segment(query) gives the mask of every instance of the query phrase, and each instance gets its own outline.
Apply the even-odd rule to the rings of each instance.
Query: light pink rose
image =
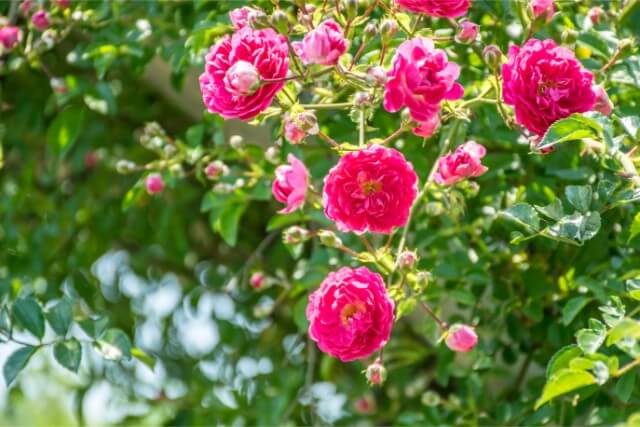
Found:
[[[531,11],[534,18],[542,18],[549,22],[551,21],[556,10],[556,7],[553,0],[531,0],[530,5]]]
[[[293,42],[292,45],[295,52],[301,59],[304,64],[336,65],[340,56],[346,52],[348,46],[341,27],[332,19],[327,19],[317,27],[306,35],[301,42]]]
[[[477,343],[478,339],[477,335],[472,327],[462,324],[454,324],[448,330],[445,344],[452,350],[458,352],[468,352],[472,350]]]
[[[148,193],[152,195],[161,193],[165,189],[165,184],[161,175],[157,173],[152,173],[146,177],[145,184],[146,189]]]
[[[469,141],[464,144],[460,145],[455,151],[444,156],[438,160],[438,169],[433,179],[439,184],[444,185],[452,185],[468,177],[476,177],[485,173],[488,169],[481,164],[481,159],[486,155],[486,150],[484,146],[473,141]]]
[[[390,112],[396,112],[407,106],[412,118],[419,122],[428,122],[439,110],[441,100],[456,100],[462,96],[464,91],[461,85],[455,82],[460,73],[459,65],[448,61],[446,53],[442,50],[435,48],[432,40],[424,37],[418,37],[401,43],[394,56],[391,70],[388,74],[389,78],[385,85],[384,108]]]
[[[336,223],[337,228],[341,231],[352,231],[359,234],[366,232],[391,233],[395,227],[401,227],[405,225],[412,205],[417,195],[418,178],[412,166],[398,150],[377,145],[370,145],[369,147],[344,155],[330,171],[324,181],[323,198],[325,215]]]
[[[272,192],[276,200],[287,205],[286,207],[279,211],[279,213],[286,214],[290,213],[302,207],[304,202],[308,186],[309,176],[307,169],[301,161],[296,158],[293,154],[288,154],[289,165],[282,165],[277,168],[275,172],[276,177],[272,185]]]
[[[456,40],[461,43],[469,44],[475,41],[478,35],[479,31],[479,25],[474,23],[470,21],[463,21],[460,25],[460,29],[456,36]]]
[[[234,9],[229,12],[229,17],[235,30],[239,30],[248,25],[249,23],[249,16],[255,9],[248,7],[243,7]]]
[[[509,50],[508,62],[502,66],[503,88],[503,98],[505,103],[514,106],[517,122],[536,135],[542,136],[551,124],[572,114],[586,112],[592,110],[596,96],[592,88],[593,75],[581,65],[571,50],[559,46],[551,39],[544,40],[530,39],[523,47],[512,45]]]
[[[42,9],[35,12],[32,16],[31,21],[35,28],[41,31],[46,30],[50,25],[50,17],[49,13]]]
[[[613,104],[609,98],[607,93],[602,85],[598,85],[594,87],[594,91],[596,95],[596,100],[592,110],[599,112],[604,115],[607,116],[611,114],[613,110]]]
[[[309,322],[309,337],[316,342],[320,350],[344,362],[366,358],[383,347],[389,339],[394,321],[394,304],[387,293],[383,279],[380,275],[371,271],[365,267],[355,268],[344,267],[328,274],[318,289],[310,295],[306,311],[306,316]]]
[[[396,3],[405,9],[417,13],[422,13],[433,17],[452,18],[460,17],[466,13],[471,4],[470,0],[395,0]]]
[[[417,127],[413,128],[413,133],[418,136],[425,138],[427,138],[431,136],[435,133],[438,128],[440,124],[440,119],[437,113],[430,117],[426,122],[421,122]]]
[[[224,78],[225,89],[231,94],[239,97],[251,95],[257,90],[260,84],[260,77],[257,68],[252,64],[246,61],[240,60],[231,66],[227,71]]]
[[[271,103],[276,94],[284,86],[283,78],[287,76],[289,59],[286,38],[277,34],[273,29],[255,30],[248,27],[244,27],[231,36],[226,36],[211,48],[205,59],[205,68],[199,79],[204,104],[211,113],[217,113],[226,119],[235,118],[243,120],[250,120],[266,109]],[[274,79],[278,81],[261,85],[250,94],[242,95],[248,90],[247,83],[252,80],[253,69],[249,69],[248,64],[255,68],[260,79]],[[242,65],[235,65],[242,60]]]
[[[0,43],[6,50],[12,49],[20,42],[21,36],[21,31],[19,27],[13,26],[5,26],[0,29]]]

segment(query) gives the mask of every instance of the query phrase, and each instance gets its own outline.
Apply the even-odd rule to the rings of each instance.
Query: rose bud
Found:
[[[287,13],[279,9],[274,11],[271,17],[271,21],[274,27],[282,34],[288,33],[289,29],[289,19]]]
[[[343,243],[339,237],[333,232],[329,230],[322,229],[318,230],[317,234],[322,244],[328,247],[338,248],[343,246]]]
[[[14,48],[20,42],[22,35],[21,31],[18,27],[14,26],[5,26],[0,29],[0,44],[4,49],[9,50]]]
[[[387,372],[385,368],[382,364],[379,357],[374,362],[367,367],[366,372],[366,376],[367,380],[370,385],[378,385],[383,384],[387,377]]]
[[[55,4],[58,8],[62,9],[66,9],[69,8],[70,4],[70,0],[55,0]]]
[[[484,61],[488,65],[492,68],[495,68],[499,66],[501,62],[502,54],[498,46],[494,45],[487,45],[483,50],[482,56]]]
[[[602,85],[598,85],[594,87],[594,91],[596,95],[596,100],[592,110],[599,112],[605,116],[609,116],[612,112],[613,108],[613,104],[607,94],[607,93]]]
[[[546,20],[547,23],[551,21],[556,10],[556,7],[553,0],[532,0],[530,3],[530,9],[533,17],[537,19],[538,18]]]
[[[19,8],[23,16],[28,16],[31,11],[33,7],[33,2],[30,0],[24,0],[24,1],[20,3]]]
[[[265,285],[266,279],[266,278],[262,272],[255,272],[251,275],[250,280],[250,284],[254,289],[259,290]]]
[[[239,30],[245,26],[249,25],[249,19],[251,12],[256,10],[249,7],[242,7],[231,10],[228,14],[232,24],[235,30]]]
[[[466,178],[473,177],[478,177],[486,172],[488,168],[481,164],[481,160],[486,154],[486,150],[484,146],[473,141],[469,141],[457,147],[455,151],[444,156],[438,160],[438,168],[434,178],[435,182],[442,185],[452,185]]]
[[[382,39],[385,44],[389,42],[390,38],[391,40],[398,31],[398,26],[395,20],[391,19],[386,19],[381,22],[380,28],[380,32]]]
[[[215,180],[222,176],[226,175],[228,172],[228,168],[222,161],[216,160],[209,163],[205,168],[205,173],[208,179]]]
[[[376,407],[375,401],[372,396],[362,396],[355,401],[353,405],[354,411],[360,414],[364,415],[371,414],[375,411]]]
[[[283,231],[283,239],[284,243],[289,244],[297,244],[306,241],[311,237],[309,231],[299,226],[292,226]]]
[[[305,65],[313,64],[326,65],[333,65],[337,64],[340,57],[346,52],[348,45],[347,41],[344,36],[343,31],[339,24],[332,19],[327,19],[312,31],[305,35],[304,39],[300,42],[293,42],[292,46],[295,52],[300,58]]]
[[[366,38],[371,38],[375,37],[378,33],[378,27],[376,22],[374,21],[370,21],[365,27],[363,31]]]
[[[411,251],[405,251],[400,254],[400,255],[398,259],[398,266],[402,269],[411,269],[415,264],[417,260],[417,256],[415,252]]]
[[[261,10],[254,9],[249,12],[248,17],[248,23],[251,28],[256,30],[261,29],[268,28],[270,24],[269,19],[265,12]]]
[[[374,86],[384,86],[387,80],[387,74],[383,67],[379,66],[374,66],[369,68],[367,72],[367,78],[368,82]]]
[[[597,6],[592,8],[588,11],[587,15],[593,25],[597,25],[600,21],[603,14],[604,14],[604,10],[601,7]]]
[[[260,87],[260,76],[256,67],[249,62],[241,60],[237,62],[227,70],[224,80],[225,89],[231,94],[239,97],[251,95]]]
[[[43,31],[47,29],[50,25],[50,17],[49,13],[42,9],[34,13],[31,19],[32,23],[37,30]]]
[[[148,193],[152,195],[158,194],[162,192],[165,188],[165,184],[161,175],[157,173],[152,174],[148,175],[145,181],[145,186]]]
[[[462,324],[455,324],[450,326],[446,334],[447,334],[445,342],[450,349],[457,352],[468,352],[472,350],[477,343],[478,339],[477,335],[472,327]]]
[[[292,154],[288,154],[288,160],[289,164],[278,166],[275,171],[275,178],[272,185],[272,192],[276,200],[287,205],[285,207],[278,212],[284,214],[288,214],[298,209],[301,209],[304,203],[309,182],[309,174],[304,164]]]
[[[463,21],[460,25],[460,30],[455,37],[457,42],[465,44],[469,44],[475,41],[478,35],[479,31],[479,26],[471,21]]]
[[[51,88],[56,92],[60,94],[64,94],[68,92],[68,88],[64,79],[58,78],[52,78],[50,81]]]

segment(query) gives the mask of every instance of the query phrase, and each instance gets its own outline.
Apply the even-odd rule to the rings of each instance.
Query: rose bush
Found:
[[[11,1],[0,3],[0,167],[3,173],[0,230],[0,363],[6,388],[0,395],[1,422],[8,425],[142,424],[317,425],[635,425],[640,409],[637,378],[640,361],[639,161],[636,150],[640,135],[640,61],[637,43],[640,2],[628,0],[614,2],[369,0],[270,2]]]

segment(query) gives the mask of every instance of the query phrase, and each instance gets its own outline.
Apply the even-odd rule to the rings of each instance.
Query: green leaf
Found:
[[[156,360],[155,358],[142,350],[136,347],[132,347],[131,352],[132,356],[147,366],[152,370],[155,368]]]
[[[412,313],[417,305],[416,297],[409,297],[409,298],[402,299],[398,305],[396,315],[397,319]]]
[[[635,238],[639,233],[640,235],[640,212],[638,212],[634,217],[634,218],[630,227],[630,231],[629,236],[627,242],[629,242]]]
[[[10,316],[8,310],[6,306],[3,306],[0,310],[0,331],[8,332],[11,328],[11,321]]]
[[[636,376],[635,372],[633,370],[620,377],[616,383],[614,390],[615,395],[624,403],[627,403],[630,399],[634,389],[635,388]]]
[[[576,213],[562,218],[559,222],[548,228],[548,233],[550,237],[563,239],[569,239],[581,243],[594,237],[600,229],[601,221],[599,213],[594,211],[583,215]]]
[[[620,123],[621,123],[626,133],[630,135],[632,139],[636,140],[640,138],[640,116],[628,116],[620,119]]]
[[[17,350],[9,356],[3,368],[3,374],[7,388],[12,383],[19,373],[26,365],[37,349],[37,347],[30,346],[26,346]]]
[[[626,290],[630,297],[636,300],[640,300],[640,280],[634,279],[630,279],[625,282]]]
[[[565,305],[562,311],[562,323],[565,325],[569,325],[575,318],[579,312],[593,299],[585,296],[579,296],[570,299]]]
[[[97,342],[97,346],[99,351],[105,359],[112,360],[130,359],[132,355],[132,346],[128,336],[122,331],[118,329],[108,329]]]
[[[80,365],[82,354],[82,350],[80,342],[74,338],[61,342],[56,343],[53,348],[53,353],[56,360],[61,365],[72,372],[77,373]]]
[[[310,217],[298,211],[297,211],[287,215],[276,215],[271,218],[268,223],[266,230],[268,231],[272,231],[276,229],[299,223],[309,221]]]
[[[237,242],[238,226],[241,217],[247,207],[246,203],[233,202],[225,206],[216,224],[216,228],[224,240],[228,245],[233,247]]]
[[[31,297],[21,297],[14,302],[13,309],[13,315],[17,322],[21,324],[26,329],[38,338],[42,338],[45,331],[45,322],[41,307],[36,300]]]
[[[534,206],[537,211],[541,214],[549,218],[557,221],[561,219],[564,215],[564,210],[562,202],[558,197],[552,203],[546,206]]]
[[[609,346],[618,342],[623,339],[635,339],[640,338],[640,322],[632,319],[623,319],[609,331],[606,342],[607,346]]]
[[[597,137],[602,128],[600,124],[596,121],[579,114],[573,114],[567,118],[557,121],[551,125],[545,134],[540,143],[536,148],[542,150],[564,142],[579,140],[585,138],[593,138]]]
[[[83,319],[78,322],[79,326],[92,338],[98,338],[102,335],[109,323],[109,319],[104,316],[99,316],[101,317]]]
[[[576,337],[577,343],[580,348],[585,354],[589,355],[595,353],[605,340],[605,331],[593,329],[581,329],[576,333]]]
[[[531,205],[524,203],[518,203],[501,212],[504,216],[524,226],[528,229],[535,231],[538,231],[540,227],[540,220],[537,212]]]
[[[55,154],[62,155],[66,153],[72,146],[80,135],[82,129],[85,113],[83,108],[74,106],[64,110],[56,117],[47,130],[47,141],[49,146]]]
[[[583,186],[578,186],[570,185],[565,188],[565,194],[569,202],[578,210],[583,213],[585,213],[588,211],[591,204],[592,196],[592,190],[591,186],[587,185]]]
[[[561,370],[568,368],[570,364],[571,360],[578,357],[582,355],[582,351],[575,343],[570,345],[566,346],[557,351],[547,364],[546,375],[547,379],[551,378],[555,373]]]
[[[590,373],[580,370],[568,369],[564,369],[557,372],[549,379],[544,388],[541,396],[535,404],[534,409],[536,410],[541,406],[552,399],[559,396],[589,385],[595,384],[596,382],[595,378]]]
[[[64,336],[67,332],[73,319],[72,307],[70,302],[65,298],[63,298],[46,313],[45,316],[53,330],[59,335]]]

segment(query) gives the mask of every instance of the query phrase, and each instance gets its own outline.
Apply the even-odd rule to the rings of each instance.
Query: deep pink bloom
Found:
[[[460,17],[466,13],[471,4],[470,0],[395,0],[395,2],[407,10],[418,13],[422,13],[433,17],[452,18]]]
[[[611,114],[613,110],[613,105],[607,93],[602,85],[598,85],[594,87],[594,91],[596,95],[596,100],[592,110],[599,112],[604,115],[607,116]]]
[[[533,13],[534,18],[544,18],[547,22],[551,21],[556,10],[556,7],[553,0],[531,0],[530,4],[532,15]]]
[[[49,13],[41,9],[33,14],[31,19],[32,23],[37,30],[43,31],[47,29],[50,25],[50,17]]]
[[[462,324],[454,324],[448,329],[446,340],[446,345],[452,350],[458,352],[468,352],[472,350],[477,343],[478,339],[477,335],[472,327]]]
[[[384,346],[390,337],[394,318],[394,304],[387,293],[383,279],[380,275],[364,267],[356,268],[343,267],[337,271],[329,273],[318,289],[310,295],[305,314],[310,323],[308,331],[310,338],[316,342],[320,350],[345,362],[367,357]]]
[[[390,112],[398,111],[406,106],[409,110],[413,119],[419,122],[428,122],[439,110],[441,100],[456,100],[462,96],[464,91],[461,85],[454,81],[459,77],[460,70],[458,65],[448,61],[446,53],[442,50],[435,48],[432,40],[424,37],[418,37],[402,43],[398,48],[393,59],[392,68],[388,74],[389,78],[385,85],[384,108]]]
[[[161,175],[157,173],[152,173],[146,177],[145,184],[146,189],[148,193],[154,195],[162,192],[165,188],[165,184]]]
[[[474,23],[470,21],[463,21],[460,25],[460,30],[456,36],[456,40],[461,43],[465,43],[467,44],[471,43],[475,41],[478,35],[479,31],[479,25]]]
[[[301,207],[304,202],[308,186],[309,174],[303,163],[292,154],[288,154],[289,165],[282,165],[277,168],[275,172],[276,177],[272,185],[272,192],[276,200],[287,205],[286,207],[279,211],[279,213],[287,214],[292,212]]]
[[[21,31],[19,27],[15,26],[5,26],[0,29],[0,43],[6,50],[12,49],[20,42],[21,36]]]
[[[427,138],[433,135],[436,131],[440,125],[440,121],[439,114],[436,113],[428,120],[424,122],[420,122],[417,127],[413,128],[413,133],[418,136],[422,136],[423,138]]]
[[[446,185],[452,185],[466,178],[480,176],[486,172],[487,168],[481,164],[481,159],[486,155],[486,150],[484,146],[473,141],[469,141],[464,144],[460,145],[455,151],[444,156],[439,159],[438,169],[433,179],[439,184]]]
[[[255,30],[248,27],[244,27],[231,36],[226,36],[211,48],[205,59],[205,68],[199,79],[204,104],[210,112],[219,114],[226,119],[235,118],[250,120],[268,107],[276,94],[284,85],[284,81],[263,84],[252,92],[244,94],[248,90],[247,83],[253,71],[248,65],[254,67],[260,79],[283,79],[288,73],[288,50],[286,38],[277,34],[273,29]],[[242,60],[242,65],[235,65]]]
[[[255,9],[248,7],[243,7],[234,9],[229,12],[229,17],[235,30],[239,30],[248,25],[249,23],[249,16]]]
[[[573,113],[580,113],[592,110],[596,97],[592,87],[593,75],[581,65],[571,50],[558,46],[552,39],[544,40],[530,39],[523,47],[512,45],[509,50],[508,62],[502,66],[503,88],[503,98],[505,103],[514,106],[517,122],[533,133],[542,136],[553,122],[567,117]]]
[[[412,166],[398,150],[377,145],[370,145],[369,147],[344,155],[330,171],[324,181],[323,198],[325,215],[336,223],[337,228],[341,231],[352,231],[359,234],[366,232],[391,233],[394,227],[401,227],[405,225],[412,205],[417,195],[418,178]]]
[[[263,273],[261,272],[255,272],[251,275],[250,280],[250,284],[254,289],[258,290],[262,288],[264,286],[266,279]]]
[[[295,52],[301,59],[304,64],[336,65],[340,56],[346,52],[347,48],[347,42],[345,38],[341,27],[332,19],[327,19],[317,27],[306,35],[301,42],[293,42],[292,45]]]

